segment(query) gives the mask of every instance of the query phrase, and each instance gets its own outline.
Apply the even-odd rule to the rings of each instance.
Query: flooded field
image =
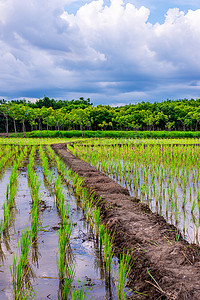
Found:
[[[152,211],[162,215],[170,223],[175,225],[178,229],[176,234],[178,241],[181,232],[185,239],[189,242],[199,245],[200,237],[199,227],[200,213],[200,193],[199,168],[200,162],[199,153],[200,145],[198,139],[144,140],[119,140],[103,139],[105,140],[91,141],[80,143],[76,143],[68,147],[73,154],[90,163],[128,189],[131,195],[139,199],[148,205]]]
[[[5,146],[1,145],[0,176],[0,216],[1,224],[0,231],[1,235],[0,248],[0,299],[36,299],[40,300],[49,299],[55,300],[60,299],[115,299],[121,299],[126,296],[135,297],[125,287],[127,275],[129,271],[128,263],[130,258],[126,253],[120,262],[114,255],[112,243],[112,238],[100,222],[100,212],[96,206],[94,196],[87,193],[82,186],[82,180],[71,171],[65,167],[61,160],[57,157],[49,146]],[[125,266],[124,273],[124,279],[119,279],[122,274],[122,266]]]

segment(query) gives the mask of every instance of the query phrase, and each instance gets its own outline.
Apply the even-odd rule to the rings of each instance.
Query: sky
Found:
[[[0,0],[0,99],[33,99],[42,98],[46,95],[50,98],[67,100],[76,99],[80,97],[90,98],[94,105],[102,104],[116,106],[145,101],[163,101],[167,99],[200,98],[200,5],[199,0],[100,0],[96,1],[56,0]]]

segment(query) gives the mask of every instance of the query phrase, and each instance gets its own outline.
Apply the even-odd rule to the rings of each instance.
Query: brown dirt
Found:
[[[122,187],[114,181],[85,162],[77,158],[68,151],[65,144],[51,145],[58,155],[63,159],[67,166],[71,168],[84,178],[86,186],[95,193],[97,197],[101,197],[101,216],[102,220],[110,231],[114,232],[114,240],[115,248],[118,254],[125,249],[132,252],[132,273],[130,285],[132,289],[145,295],[136,294],[135,299],[177,299],[181,300],[190,299],[200,300],[200,250],[198,246],[191,245],[181,238],[176,242],[176,228],[165,221],[163,217],[151,212],[147,205],[143,204],[137,199],[130,196],[128,190]],[[147,267],[154,279],[147,273]]]

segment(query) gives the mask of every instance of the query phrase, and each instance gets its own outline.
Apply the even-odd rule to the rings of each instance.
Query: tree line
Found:
[[[34,103],[24,100],[11,100],[13,101],[0,100],[0,132],[21,132],[37,130],[74,130],[78,129],[83,130],[147,130],[190,130],[195,131],[199,130],[200,122],[200,99],[190,99],[168,100],[161,102],[144,102],[117,107],[112,107],[108,105],[101,105],[95,106],[91,103],[89,98],[85,99],[82,97],[77,100],[65,101],[67,100],[57,100],[51,99],[45,96],[43,99],[39,99]]]

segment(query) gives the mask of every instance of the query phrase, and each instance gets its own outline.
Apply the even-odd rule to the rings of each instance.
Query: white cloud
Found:
[[[156,53],[158,60],[165,60],[172,64],[176,67],[177,72],[182,72],[180,71],[189,72],[194,71],[194,76],[197,71],[199,76],[200,58],[200,27],[197,25],[200,21],[200,10],[192,11],[191,9],[188,13],[184,15],[184,13],[179,11],[179,9],[170,9],[167,13],[165,23],[161,25],[156,23],[155,28],[155,37],[152,43],[152,48]]]
[[[131,3],[124,4],[123,0],[112,0],[110,5],[105,5],[103,0],[94,1],[82,5],[74,15],[69,13],[63,8],[69,6],[74,0],[1,0],[0,5],[0,93],[10,95],[19,94],[23,96],[28,91],[44,91],[45,95],[49,91],[63,95],[88,94],[100,99],[101,95],[110,99],[117,99],[123,101],[135,98],[148,100],[148,97],[164,95],[167,99],[169,88],[176,94],[176,86],[179,91],[180,84],[184,86],[185,93],[194,94],[200,92],[200,86],[191,87],[191,82],[199,80],[200,72],[200,10],[190,11],[185,13],[176,8],[167,10],[164,24],[157,23],[154,25],[148,22],[150,10],[143,6],[137,8]]]

